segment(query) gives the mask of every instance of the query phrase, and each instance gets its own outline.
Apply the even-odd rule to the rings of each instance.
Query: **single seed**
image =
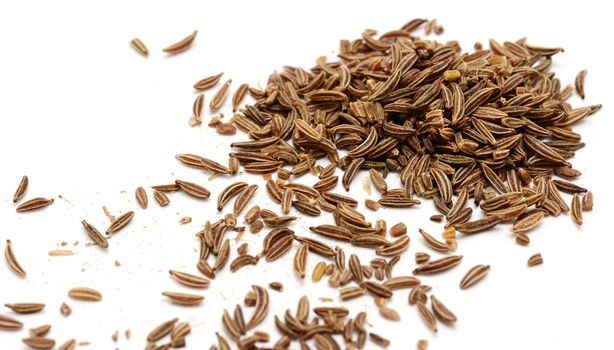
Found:
[[[466,289],[472,286],[484,278],[490,269],[490,265],[477,265],[470,269],[465,275],[462,279],[460,283],[460,289]]]
[[[86,232],[91,239],[98,245],[103,248],[108,248],[108,242],[106,238],[93,226],[86,221],[87,220],[82,220],[82,224]]]
[[[135,38],[130,41],[132,47],[143,56],[148,57],[149,53],[148,49],[147,48],[143,42],[139,39],[137,38]]]
[[[119,217],[107,228],[106,232],[107,234],[111,234],[116,232],[120,230],[124,227],[132,220],[134,216],[134,211],[130,211],[124,214],[123,214]]]
[[[136,200],[138,204],[142,209],[146,209],[148,205],[148,199],[147,194],[144,188],[142,187],[138,187],[135,192],[135,194]]]
[[[7,239],[6,241],[5,256],[7,262],[10,268],[17,274],[21,277],[24,278],[26,277],[26,273],[25,271],[17,260],[16,258],[13,250],[11,241]]]
[[[32,349],[38,349],[45,350],[52,349],[55,345],[55,340],[46,338],[26,338],[22,340],[26,345]]]
[[[184,51],[188,49],[194,40],[197,34],[197,31],[194,31],[193,33],[181,40],[163,49],[163,52],[165,52],[169,54],[176,54]]]
[[[29,181],[27,176],[23,176],[14,194],[13,199],[13,203],[17,202],[24,196],[28,186]]]
[[[17,303],[15,304],[5,304],[6,307],[11,309],[12,310],[17,313],[23,314],[27,314],[36,313],[42,310],[45,306],[45,304],[37,303]]]
[[[543,263],[543,259],[540,253],[537,253],[529,258],[527,263],[529,267],[530,267],[542,264]]]
[[[77,300],[86,301],[102,301],[102,294],[97,290],[85,287],[78,287],[72,289],[68,292],[68,296],[73,299]]]
[[[25,202],[18,206],[16,209],[17,212],[24,212],[31,211],[39,209],[44,208],[50,205],[54,202],[53,198],[50,199],[39,197],[32,199]]]
[[[170,301],[174,304],[185,306],[193,306],[201,304],[204,300],[203,296],[185,293],[175,292],[162,292],[162,295],[166,296]]]

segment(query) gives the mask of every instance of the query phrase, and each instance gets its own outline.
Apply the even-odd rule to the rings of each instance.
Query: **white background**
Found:
[[[317,1],[270,4],[256,2],[56,1],[1,2],[0,8],[0,242],[11,238],[17,256],[28,273],[26,280],[18,277],[0,262],[0,303],[41,302],[48,304],[41,314],[17,317],[26,324],[23,332],[0,332],[0,349],[20,349],[26,329],[46,323],[54,325],[50,335],[60,343],[69,338],[93,342],[89,349],[141,349],[148,331],[162,321],[177,316],[194,324],[193,334],[188,337],[188,349],[204,349],[213,343],[223,310],[241,302],[250,285],[282,280],[288,289],[281,294],[271,290],[272,310],[262,329],[273,330],[273,315],[294,307],[301,294],[312,294],[312,305],[324,305],[316,297],[336,297],[336,291],[321,283],[297,280],[291,270],[291,254],[273,264],[261,263],[232,274],[226,269],[212,282],[203,305],[193,308],[172,307],[159,293],[164,290],[187,292],[168,277],[169,268],[195,273],[198,243],[194,235],[205,221],[219,219],[214,200],[230,179],[219,178],[207,183],[208,174],[181,166],[173,157],[178,153],[197,153],[225,163],[230,141],[207,127],[189,128],[187,123],[195,94],[192,85],[201,78],[222,71],[233,80],[232,92],[241,83],[264,86],[269,73],[287,64],[311,68],[320,54],[333,59],[341,38],[358,38],[363,29],[391,30],[416,17],[437,18],[447,31],[437,40],[458,40],[469,51],[477,40],[486,44],[488,39],[514,40],[527,35],[531,44],[566,47],[565,53],[556,56],[553,68],[563,83],[571,83],[579,70],[588,68],[586,102],[574,97],[574,106],[603,103],[604,109],[576,127],[587,144],[571,162],[584,174],[577,182],[595,192],[595,207],[579,229],[567,215],[546,219],[532,235],[529,248],[516,245],[507,227],[459,241],[459,253],[465,257],[460,266],[442,275],[422,278],[459,318],[454,328],[441,325],[438,335],[431,334],[407,302],[407,291],[396,293],[390,304],[400,310],[401,322],[386,321],[379,316],[369,296],[348,305],[355,311],[366,309],[374,331],[393,340],[390,349],[412,349],[419,338],[429,339],[429,349],[612,349],[610,316],[613,308],[611,202],[611,109],[612,83],[611,14],[601,3],[586,1],[551,6],[539,1],[490,2],[358,2]],[[426,250],[417,233],[419,226],[439,236],[442,226],[426,220],[435,210],[427,200],[419,210],[369,212],[369,219],[385,218],[391,225],[401,220],[406,221],[413,244],[395,269],[395,274],[409,274],[414,267],[413,253]],[[134,204],[134,188],[170,182],[177,178],[198,182],[213,191],[209,202],[195,201],[179,193],[171,195],[171,205],[160,209],[150,196],[150,209],[142,210]],[[135,220],[111,240],[108,251],[86,246],[87,239],[80,225],[82,218],[103,229],[109,222],[102,211],[104,204],[115,214],[135,209]],[[26,173],[31,178],[27,198],[39,196],[55,197],[55,205],[36,213],[16,214],[11,199],[20,177]],[[491,264],[490,275],[475,288],[460,292],[457,284],[464,273],[477,263]],[[76,285],[98,288],[105,296],[101,304],[68,301],[67,291]],[[169,58],[160,50],[195,30],[200,30],[191,50]],[[261,178],[241,174],[242,179],[261,185],[255,201],[277,211],[268,199]],[[303,218],[292,226],[300,234],[308,234],[307,226],[333,221],[328,214],[317,220]],[[142,39],[152,52],[149,58],[142,58],[127,45],[134,36]],[[65,240],[77,255],[70,257],[48,257],[47,252]],[[536,268],[526,268],[526,258],[540,251],[546,263]],[[113,344],[111,333],[131,328],[133,339]],[[259,250],[264,231],[258,236],[245,235],[253,255]],[[73,314],[65,319],[58,311],[63,300],[73,307]],[[362,172],[355,181],[352,194],[363,197]],[[192,216],[192,224],[179,226],[180,216]],[[311,254],[308,271],[322,259]],[[359,254],[366,262],[371,253],[360,249]],[[298,181],[311,184],[315,180],[308,175]],[[56,198],[61,194],[73,204]],[[16,316],[6,308],[0,313]],[[207,107],[213,93],[207,92]],[[227,102],[226,119],[231,115]]]

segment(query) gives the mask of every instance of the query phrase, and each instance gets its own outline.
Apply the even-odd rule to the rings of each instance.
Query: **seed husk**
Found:
[[[531,267],[542,264],[543,263],[543,259],[540,253],[538,253],[533,255],[529,258],[527,263],[529,267]]]
[[[143,56],[148,58],[149,52],[147,48],[143,42],[138,38],[135,38],[130,41],[131,46],[139,53]]]
[[[196,29],[193,33],[181,40],[163,49],[163,52],[165,52],[169,54],[177,54],[184,51],[188,49],[194,40],[197,34],[197,33]]]
[[[460,289],[466,289],[472,286],[483,279],[490,270],[490,265],[476,265],[468,271],[462,279],[460,283]]]
[[[463,256],[457,255],[459,256],[451,256],[436,260],[431,261],[424,264],[413,270],[413,274],[430,274],[442,272],[446,271],[450,269],[459,264]]]
[[[17,274],[21,277],[24,278],[26,277],[26,273],[25,271],[17,260],[14,253],[11,241],[7,239],[6,241],[5,256],[7,262],[10,268]]]
[[[23,324],[19,321],[11,317],[4,315],[0,314],[0,330],[7,331],[20,330],[23,326]]]
[[[23,203],[16,208],[17,213],[18,212],[26,212],[41,209],[46,207],[50,205],[54,202],[53,198],[49,199],[41,197],[37,197]]]
[[[28,186],[29,181],[27,176],[23,176],[14,194],[13,199],[13,203],[16,203],[24,196]]]
[[[32,349],[36,349],[45,350],[52,349],[55,345],[55,340],[46,338],[24,338],[26,339],[22,339],[23,343],[25,344]]]
[[[103,248],[108,248],[108,242],[106,238],[92,225],[87,222],[86,220],[82,220],[82,224],[86,232],[91,239],[99,246]]]
[[[17,313],[23,314],[27,314],[36,313],[42,310],[45,306],[45,304],[37,303],[17,303],[13,304],[5,304],[6,307],[12,310]]]
[[[102,301],[102,294],[98,291],[94,289],[86,287],[77,287],[72,289],[68,292],[68,296],[73,299],[83,301]]]
[[[132,220],[134,216],[134,211],[130,211],[123,214],[120,216],[107,228],[106,232],[107,234],[111,234],[116,232],[120,230],[124,227]]]
[[[135,197],[138,204],[142,209],[146,209],[148,205],[148,197],[146,192],[144,188],[142,187],[138,187],[135,192]]]
[[[173,304],[184,306],[195,306],[201,304],[204,300],[204,296],[192,294],[177,292],[162,292],[162,295],[167,297]]]

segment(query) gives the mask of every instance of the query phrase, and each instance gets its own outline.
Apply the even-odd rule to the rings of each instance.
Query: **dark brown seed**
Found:
[[[23,176],[14,194],[13,199],[13,203],[17,202],[24,196],[28,186],[29,181],[27,176]]]
[[[144,188],[142,187],[138,187],[135,192],[135,196],[138,204],[142,209],[146,209],[148,205],[148,199],[147,194]]]
[[[194,31],[194,32],[185,38],[180,41],[169,46],[163,49],[164,52],[171,54],[176,54],[184,51],[188,49],[194,40],[197,34],[197,31]]]
[[[483,279],[490,270],[490,265],[477,265],[469,270],[462,279],[460,283],[460,289],[466,289],[472,286]]]
[[[499,218],[495,216],[490,216],[474,221],[462,223],[454,225],[454,227],[456,230],[465,234],[472,234],[484,231],[491,228],[495,226],[499,223]]]
[[[577,75],[575,79],[575,87],[578,94],[583,99],[585,98],[584,83],[585,78],[587,74],[587,70],[581,70]]]
[[[222,71],[221,73],[201,79],[201,80],[194,84],[194,89],[202,91],[208,89],[212,87],[217,84],[217,83],[223,75],[224,74]]]
[[[218,197],[217,202],[217,207],[218,211],[221,211],[225,205],[231,198],[240,193],[246,188],[247,188],[248,184],[244,182],[237,182],[230,185],[223,190]]]
[[[17,212],[24,212],[31,211],[39,209],[46,207],[50,205],[54,202],[53,198],[50,199],[39,197],[32,199],[25,202],[18,206],[16,209]]]
[[[134,216],[134,211],[130,211],[124,214],[123,214],[119,217],[107,228],[106,233],[109,234],[115,233],[124,227],[132,220]]]
[[[108,242],[106,238],[93,226],[86,221],[87,220],[82,220],[82,224],[86,232],[91,239],[98,245],[103,248],[108,248]]]

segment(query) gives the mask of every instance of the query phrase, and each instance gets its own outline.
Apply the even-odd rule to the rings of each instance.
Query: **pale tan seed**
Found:
[[[428,346],[428,341],[423,339],[419,339],[417,343],[417,349],[420,350],[427,350]]]
[[[454,324],[457,320],[457,318],[454,313],[453,313],[439,300],[433,295],[431,295],[431,307],[433,312],[437,319],[445,324],[450,325]]]
[[[68,296],[73,299],[83,301],[102,301],[102,294],[98,291],[94,289],[86,287],[77,287],[72,289],[68,292]]]
[[[17,202],[24,196],[28,186],[29,181],[27,176],[23,176],[14,194],[13,199],[13,203]]]
[[[124,227],[132,220],[134,216],[134,212],[133,211],[129,211],[119,217],[107,228],[106,232],[107,234],[111,234],[116,232],[120,230]]]
[[[5,304],[6,307],[12,310],[17,313],[22,314],[27,314],[36,313],[42,310],[45,306],[45,304],[37,303],[17,303],[13,304]]]
[[[571,204],[571,214],[572,218],[578,225],[582,225],[583,218],[582,217],[582,205],[581,201],[580,196],[578,193],[574,193]]]
[[[309,251],[309,246],[303,242],[299,248],[296,253],[294,258],[293,263],[294,270],[301,279],[305,278],[306,270],[307,258]]]
[[[527,263],[529,267],[530,267],[542,264],[543,263],[543,259],[540,253],[537,253],[529,258]]]
[[[222,71],[221,73],[204,78],[194,84],[194,89],[202,91],[212,87],[217,84],[223,75],[224,74]]]
[[[138,204],[142,209],[146,209],[148,205],[148,197],[146,192],[144,188],[142,187],[138,187],[135,192],[135,197]]]
[[[162,292],[162,295],[167,297],[173,304],[184,306],[195,306],[201,304],[204,300],[204,296],[192,294],[177,292]]]
[[[459,264],[463,256],[457,255],[459,256],[451,256],[436,260],[431,261],[424,264],[413,270],[413,274],[430,274],[442,272],[446,271],[450,269]]]
[[[169,320],[162,323],[151,331],[148,335],[147,337],[147,341],[152,342],[154,342],[160,339],[161,339],[170,333],[173,329],[178,320],[178,318],[174,318],[174,319]]]
[[[0,330],[10,331],[22,329],[23,325],[21,322],[11,317],[4,315],[0,314]]]
[[[210,103],[210,107],[211,111],[215,112],[216,111],[222,106],[226,99],[228,94],[229,88],[232,82],[232,79],[228,79],[220,88],[215,94],[213,98]]]
[[[5,257],[8,264],[11,269],[12,270],[21,277],[24,278],[26,277],[26,273],[25,271],[17,260],[14,253],[11,241],[7,239],[6,242],[5,253]]]
[[[24,212],[31,211],[44,208],[50,205],[54,202],[53,198],[49,199],[40,197],[36,197],[23,203],[16,208],[17,213],[18,212]]]
[[[191,219],[193,218],[185,216],[187,217],[184,217],[180,218],[179,223],[182,225],[190,223],[193,220]]]
[[[327,266],[326,262],[321,261],[317,263],[312,272],[312,282],[319,282],[326,272]]]
[[[183,285],[194,288],[207,288],[209,285],[209,281],[205,278],[194,275],[187,273],[174,270],[169,270],[169,273],[174,280]]]
[[[72,350],[76,349],[77,345],[77,343],[75,339],[69,339],[61,345],[58,349],[59,350]]]
[[[195,198],[202,199],[208,199],[211,193],[205,188],[197,184],[191,182],[180,180],[176,180],[175,182],[183,192]]]
[[[593,193],[589,191],[582,197],[582,210],[585,211],[592,211],[593,207]]]
[[[176,54],[184,51],[188,49],[194,40],[197,34],[197,33],[196,29],[193,33],[181,40],[163,49],[163,52],[165,52],[169,54]]]
[[[162,207],[163,207],[167,206],[170,202],[170,201],[166,194],[162,192],[156,190],[155,192],[154,190],[154,198],[158,204]]]
[[[587,70],[581,70],[577,75],[575,79],[575,87],[577,92],[579,96],[583,99],[585,98],[584,84],[585,78],[587,74]]]
[[[137,51],[137,52],[146,57],[148,57],[149,53],[148,49],[147,48],[143,42],[138,38],[135,38],[130,41],[131,46]]]
[[[400,316],[396,310],[390,308],[384,307],[380,307],[379,310],[380,315],[385,318],[392,321],[400,321]]]
[[[55,340],[46,338],[24,338],[26,339],[22,339],[23,343],[25,344],[32,349],[36,349],[45,350],[52,349],[55,345]]]
[[[444,80],[449,81],[454,81],[458,80],[461,76],[461,74],[459,70],[446,70],[445,72],[444,70],[443,76]]]
[[[472,286],[482,280],[490,270],[490,265],[476,265],[468,271],[462,279],[460,283],[460,289],[466,289]]]
[[[108,242],[106,238],[93,226],[86,221],[87,220],[82,220],[82,224],[86,232],[91,239],[98,245],[103,248],[108,248]]]
[[[435,317],[427,307],[421,302],[417,302],[419,303],[416,303],[420,315],[425,324],[434,332],[437,332],[437,323]]]

